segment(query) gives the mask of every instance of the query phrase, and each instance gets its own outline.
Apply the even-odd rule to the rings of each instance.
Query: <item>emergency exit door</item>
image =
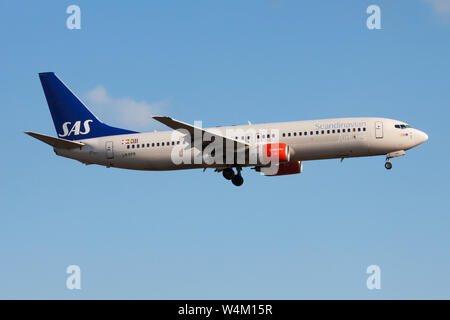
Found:
[[[113,147],[113,142],[111,141],[107,141],[109,142],[106,142],[105,146],[106,154],[106,158],[108,159],[112,159],[114,158]]]
[[[381,121],[377,121],[375,124],[375,134],[376,138],[381,139],[379,138],[383,138],[383,123]]]

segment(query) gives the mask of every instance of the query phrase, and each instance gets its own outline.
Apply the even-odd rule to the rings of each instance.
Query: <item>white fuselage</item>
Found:
[[[383,118],[338,118],[330,119],[245,125],[209,128],[205,130],[215,130],[224,136],[251,144],[259,144],[277,142],[288,144],[292,151],[291,161],[296,161],[384,155],[401,150],[407,150],[420,144],[428,139],[427,135],[421,131],[410,127],[401,121]],[[184,140],[182,134],[174,130],[170,131],[128,134],[76,140],[86,145],[78,149],[55,149],[56,154],[81,161],[87,164],[97,164],[112,167],[139,170],[167,170],[188,169],[212,167],[220,168],[225,165],[199,163],[195,164],[175,164],[172,159],[172,150],[176,147],[184,144],[188,148],[193,147]]]

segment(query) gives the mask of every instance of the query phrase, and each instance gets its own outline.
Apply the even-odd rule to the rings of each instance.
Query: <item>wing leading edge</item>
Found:
[[[175,130],[184,130],[188,131],[190,135],[192,140],[197,136],[201,137],[205,134],[209,135],[215,139],[223,139],[223,141],[231,141],[236,143],[237,149],[243,148],[247,148],[251,145],[244,141],[240,141],[229,137],[224,136],[218,133],[203,129],[204,128],[197,127],[189,124],[172,118],[167,116],[153,116],[152,118]]]

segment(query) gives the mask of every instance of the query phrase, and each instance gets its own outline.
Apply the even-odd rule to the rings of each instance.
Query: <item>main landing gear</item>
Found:
[[[236,175],[232,178],[232,183],[236,186],[241,186],[243,184],[244,180],[240,173]]]
[[[233,169],[230,167],[227,168],[225,168],[222,172],[224,178],[228,180],[231,180],[234,185],[236,186],[240,186],[243,184],[244,180],[241,174],[242,167],[238,167],[236,168],[237,172],[236,174]]]
[[[235,175],[235,174],[232,168],[226,168],[222,171],[223,177],[227,180],[231,180]]]

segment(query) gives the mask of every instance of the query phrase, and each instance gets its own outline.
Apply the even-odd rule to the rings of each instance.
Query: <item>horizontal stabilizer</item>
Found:
[[[81,147],[85,145],[84,143],[58,138],[37,133],[27,131],[25,133],[47,144],[56,148],[65,149],[81,148]]]

